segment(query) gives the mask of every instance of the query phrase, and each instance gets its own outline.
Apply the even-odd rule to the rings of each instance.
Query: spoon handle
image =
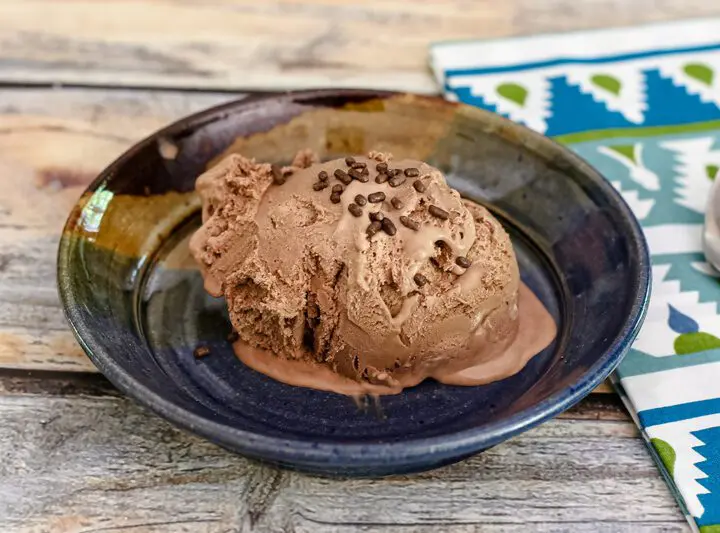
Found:
[[[720,270],[720,171],[717,172],[710,193],[706,210],[705,219],[705,225],[703,235],[703,243],[704,251],[707,261],[716,269]]]

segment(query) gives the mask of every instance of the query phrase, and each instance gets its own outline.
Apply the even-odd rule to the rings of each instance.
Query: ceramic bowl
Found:
[[[93,182],[70,215],[60,243],[58,273],[60,293],[69,322],[87,355],[118,388],[171,422],[246,456],[298,469],[326,474],[375,476],[419,471],[450,463],[497,444],[567,409],[599,385],[620,361],[639,329],[649,295],[649,262],[647,249],[636,219],[610,184],[583,160],[551,140],[493,114],[475,108],[421,96],[361,90],[321,90],[252,97],[202,112],[174,123],[132,147]],[[199,226],[199,200],[193,192],[195,177],[228,148],[263,161],[287,163],[298,149],[310,147],[327,159],[376,149],[426,161],[445,172],[450,184],[465,196],[490,208],[512,236],[524,282],[539,296],[559,324],[557,340],[535,358],[518,375],[489,385],[472,387],[446,386],[430,380],[394,396],[356,400],[341,395],[285,385],[245,367],[234,355],[226,339],[230,329],[224,302],[207,295],[186,247],[189,235]],[[210,347],[211,355],[200,359],[192,355],[198,344]]]

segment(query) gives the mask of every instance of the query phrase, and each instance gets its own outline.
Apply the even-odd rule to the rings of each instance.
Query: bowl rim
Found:
[[[95,340],[92,329],[85,324],[67,272],[73,269],[70,257],[74,247],[68,231],[77,216],[77,204],[72,210],[65,225],[58,249],[57,268],[58,291],[65,315],[79,344],[98,369],[121,391],[166,419],[181,427],[248,456],[297,466],[334,464],[337,468],[365,466],[409,465],[431,456],[438,462],[448,458],[471,454],[495,445],[564,411],[585,397],[614,370],[636,337],[646,314],[649,300],[651,275],[649,250],[639,223],[622,197],[603,176],[574,152],[545,136],[483,109],[430,96],[391,91],[344,89],[318,89],[256,94],[209,108],[182,118],[153,133],[131,147],[101,172],[82,194],[93,193],[124,164],[149,144],[156,143],[157,139],[195,130],[205,124],[227,117],[229,112],[244,111],[276,101],[288,100],[299,103],[318,98],[373,98],[410,97],[419,100],[434,100],[440,105],[462,107],[469,116],[499,129],[514,130],[524,139],[531,139],[533,144],[559,156],[581,170],[618,209],[625,226],[631,256],[635,257],[636,271],[632,288],[635,293],[628,315],[611,345],[599,356],[594,364],[578,376],[575,385],[559,391],[511,416],[485,425],[442,435],[389,442],[368,443],[316,442],[294,438],[263,435],[210,420],[181,407],[138,382],[115,361]]]

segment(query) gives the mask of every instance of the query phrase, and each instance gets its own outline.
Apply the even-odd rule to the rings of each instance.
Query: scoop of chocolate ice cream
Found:
[[[519,273],[509,236],[485,208],[464,200],[448,186],[441,171],[421,161],[393,160],[382,152],[318,164],[311,153],[301,152],[290,167],[280,168],[232,154],[198,178],[196,188],[203,201],[203,225],[192,238],[191,251],[202,269],[206,288],[213,295],[226,297],[230,317],[243,346],[272,354],[278,361],[291,360],[323,367],[357,382],[395,389],[412,385],[428,377],[442,377],[501,356],[517,335]]]

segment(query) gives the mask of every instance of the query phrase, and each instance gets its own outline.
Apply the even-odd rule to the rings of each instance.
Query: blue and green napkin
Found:
[[[720,18],[640,27],[497,40],[437,43],[431,47],[430,62],[447,98],[494,111],[565,143],[602,172],[626,200],[643,226],[652,257],[652,294],[647,318],[637,340],[613,378],[694,529],[703,533],[720,532],[720,295],[720,274],[709,266],[702,252],[702,226],[710,189],[720,167]]]

